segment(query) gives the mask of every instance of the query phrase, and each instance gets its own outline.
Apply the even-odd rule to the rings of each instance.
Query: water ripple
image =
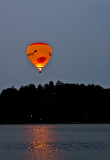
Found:
[[[39,143],[35,142],[35,143],[22,142],[20,143],[10,143],[0,144],[0,150],[4,150],[7,151],[5,150],[16,151],[14,150],[19,151],[27,151],[31,152],[42,151],[40,150],[45,151],[55,151],[62,150],[69,151],[76,150],[74,151],[85,150],[110,150],[110,143],[96,142],[69,142],[71,143],[58,142],[52,143],[54,142],[44,143]]]

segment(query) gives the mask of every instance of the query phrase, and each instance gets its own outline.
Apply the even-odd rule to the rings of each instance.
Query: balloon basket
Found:
[[[42,68],[41,67],[37,68],[39,69],[39,73],[42,73]]]

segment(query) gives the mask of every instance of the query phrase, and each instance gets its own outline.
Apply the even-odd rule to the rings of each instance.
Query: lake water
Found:
[[[110,160],[110,124],[57,124],[51,125],[0,125],[0,160]]]

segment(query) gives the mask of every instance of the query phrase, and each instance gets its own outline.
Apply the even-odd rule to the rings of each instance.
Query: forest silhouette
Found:
[[[72,84],[64,83],[58,80],[54,86],[53,80],[48,83],[43,86],[40,83],[37,87],[33,84],[30,84],[26,86],[21,86],[19,90],[13,87],[2,90],[1,94],[0,95],[0,124],[28,124],[49,123],[110,123],[110,89],[105,89],[98,85],[91,84],[86,86],[83,84]]]

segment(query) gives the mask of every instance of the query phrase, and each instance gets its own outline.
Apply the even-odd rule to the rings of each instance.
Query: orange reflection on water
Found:
[[[32,126],[30,130],[29,128],[29,135],[26,136],[28,136],[29,144],[27,151],[27,153],[29,157],[30,160],[37,160],[35,159],[42,160],[49,160],[58,159],[58,153],[57,149],[54,144],[55,144],[56,136],[54,132],[55,131],[51,129],[51,126],[45,125],[46,126],[42,125],[38,125],[36,126]]]

